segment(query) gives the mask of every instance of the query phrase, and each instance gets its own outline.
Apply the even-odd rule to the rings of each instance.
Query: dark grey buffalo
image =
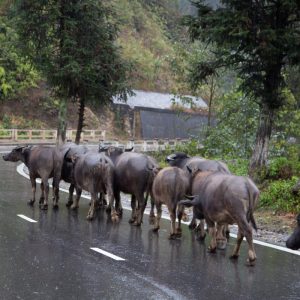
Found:
[[[183,200],[178,203],[190,206],[195,206],[204,216],[209,229],[210,234],[212,237],[209,249],[212,253],[216,251],[218,235],[222,238],[221,227],[225,224],[232,224],[236,223],[238,227],[237,243],[231,258],[238,258],[239,254],[240,246],[244,236],[245,236],[249,246],[248,257],[248,263],[253,266],[256,256],[253,245],[252,228],[257,229],[253,214],[253,212],[257,204],[259,196],[259,191],[255,185],[250,179],[246,177],[230,175],[217,172],[199,172],[194,174],[193,185],[193,192],[195,196],[194,200]],[[219,228],[214,228],[216,223]]]
[[[166,157],[166,160],[170,166],[175,166],[184,169],[188,166],[193,169],[197,168],[198,170],[203,171],[217,171],[222,172],[226,174],[231,174],[226,164],[220,161],[206,159],[198,156],[192,157],[189,156],[185,153],[181,152],[177,152]]]
[[[58,205],[59,195],[59,184],[61,180],[63,180],[68,183],[70,183],[69,192],[69,197],[66,206],[69,207],[73,204],[74,185],[75,185],[73,174],[73,164],[71,160],[64,157],[68,154],[71,158],[71,156],[85,154],[88,150],[87,146],[82,145],[78,145],[74,143],[66,143],[57,147],[55,152],[54,159],[54,176],[53,180],[54,192],[54,202]]]
[[[198,156],[192,157],[189,156],[185,153],[181,152],[177,152],[166,157],[166,160],[170,166],[175,166],[187,171],[187,168],[194,170],[196,169],[200,171],[218,171],[227,174],[231,174],[226,164],[220,161],[206,159]],[[201,218],[201,213],[197,212],[195,208],[193,208],[193,216],[192,220],[188,226],[193,229],[196,228],[197,222],[196,224],[196,219],[200,219],[200,223],[196,230],[200,232],[200,239],[204,239],[205,237],[204,225],[203,218]],[[229,237],[229,230],[227,225],[225,229],[227,237]],[[189,195],[191,192],[189,190]]]
[[[88,152],[81,155],[73,155],[71,158],[74,164],[73,168],[76,193],[76,199],[71,208],[76,210],[79,206],[79,201],[81,194],[82,190],[88,191],[91,195],[91,203],[89,211],[87,217],[88,220],[92,220],[94,218],[95,210],[95,206],[97,201],[97,197],[98,193],[107,193],[109,202],[109,207],[111,211],[111,216],[113,221],[117,220],[118,216],[114,207],[114,195],[113,191],[114,173],[114,165],[110,158],[103,153]]]
[[[170,215],[171,221],[171,229],[170,238],[172,239],[177,237],[181,237],[181,221],[183,213],[184,208],[182,205],[178,206],[178,202],[185,196],[189,188],[189,177],[186,172],[179,168],[175,167],[168,167],[159,171],[154,180],[152,190],[157,211],[157,216],[155,219],[155,225],[152,231],[158,231],[160,227],[159,224],[162,212],[162,204],[165,204],[167,207]],[[179,227],[175,228],[176,218],[176,211],[177,213],[178,222],[178,226]]]
[[[116,147],[100,147],[98,151],[105,151],[107,155],[111,158],[115,166],[114,194],[116,202],[116,208],[121,211],[122,209],[120,198],[120,192],[132,195],[131,199],[132,215],[129,222],[136,226],[140,226],[142,222],[144,212],[147,202],[148,195],[152,193],[151,191],[153,180],[152,172],[148,167],[158,167],[156,161],[151,157],[144,154],[131,152],[132,148],[123,150],[122,148]],[[152,202],[151,207],[150,220],[154,218],[154,204]]]
[[[42,209],[48,209],[48,200],[49,188],[48,179],[53,177],[55,148],[54,147],[40,146],[18,146],[9,153],[3,156],[3,160],[13,162],[22,161],[27,167],[29,171],[29,175],[32,187],[32,191],[33,195],[31,201],[30,199],[29,204],[33,205],[35,201],[36,185],[36,178],[41,178],[41,196],[39,202]]]
[[[292,249],[292,250],[296,250],[300,248],[300,214],[298,214],[297,219],[297,226],[294,230],[294,231],[291,236],[290,236],[286,242],[286,247]]]

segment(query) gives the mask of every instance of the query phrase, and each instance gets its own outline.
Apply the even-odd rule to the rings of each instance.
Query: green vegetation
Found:
[[[4,101],[9,99],[29,87],[35,86],[36,82],[39,78],[38,74],[32,67],[26,58],[21,55],[18,50],[18,37],[16,33],[15,29],[11,23],[5,15],[0,15],[0,100]],[[1,5],[0,8],[1,11]]]
[[[259,119],[255,141],[255,146],[252,152],[249,171],[251,175],[261,179],[261,175],[264,174],[268,158],[268,148],[277,112],[287,102],[283,91],[286,84],[286,80],[283,75],[284,67],[299,64],[300,60],[299,53],[299,34],[300,8],[299,1],[266,1],[262,2],[225,0],[221,1],[222,7],[215,9],[202,0],[194,1],[197,11],[197,16],[187,16],[184,23],[188,26],[191,38],[213,45],[214,58],[199,65],[197,72],[197,81],[204,80],[209,76],[214,76],[219,68],[233,68],[241,81],[240,88],[251,100],[259,104]]]

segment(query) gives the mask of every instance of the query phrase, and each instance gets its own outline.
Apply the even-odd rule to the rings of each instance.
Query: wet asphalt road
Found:
[[[245,266],[247,251],[246,241],[242,243],[241,255],[238,261],[231,261],[229,257],[235,241],[232,237],[226,251],[219,251],[215,254],[208,254],[205,243],[199,243],[184,224],[183,229],[182,240],[168,241],[169,221],[162,220],[160,234],[153,234],[146,215],[141,229],[128,224],[129,212],[125,210],[121,221],[117,224],[112,224],[104,211],[98,213],[97,217],[92,223],[85,220],[88,208],[87,200],[82,199],[78,213],[65,209],[66,193],[61,193],[60,210],[40,211],[37,205],[33,208],[25,204],[31,196],[31,188],[28,180],[16,173],[16,163],[4,162],[1,158],[0,164],[0,299],[300,299],[300,256],[291,254],[261,246],[255,245],[258,258],[255,268]],[[92,251],[89,247],[97,247],[125,259],[125,261],[116,261],[111,258]],[[23,214],[39,222],[31,223],[18,217],[17,214]]]

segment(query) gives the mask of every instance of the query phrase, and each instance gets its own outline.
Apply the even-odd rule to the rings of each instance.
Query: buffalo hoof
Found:
[[[235,254],[234,254],[230,256],[230,259],[235,260],[239,258],[239,255]]]
[[[150,225],[154,225],[155,221],[155,216],[154,215],[150,215],[149,218],[149,223]]]
[[[111,216],[112,223],[113,222],[118,222],[119,220],[119,218],[117,214],[115,214]]]
[[[206,234],[202,235],[199,234],[197,237],[197,240],[202,241],[204,241],[206,237]]]
[[[177,238],[177,234],[175,233],[171,234],[169,234],[169,239],[172,240],[173,240]]]
[[[158,226],[159,227],[155,227],[151,230],[154,232],[158,232],[158,231],[160,227]]]
[[[94,217],[93,215],[89,214],[88,214],[86,218],[88,221],[92,221]]]
[[[131,224],[134,226],[140,227],[141,226],[141,222],[135,221],[135,222]]]
[[[67,209],[68,208],[72,206],[73,202],[74,201],[68,201],[66,204]]]
[[[136,221],[135,218],[130,218],[128,222],[131,224],[132,224]]]
[[[217,242],[217,248],[221,250],[225,250],[227,245],[228,244],[224,241],[225,242]]]
[[[73,204],[71,207],[72,210],[77,210],[78,208],[78,206]]]
[[[182,237],[182,233],[181,232],[177,232],[176,234],[175,232],[176,238],[181,238]]]
[[[28,201],[28,205],[29,205],[33,206],[35,201],[31,200]]]
[[[54,210],[58,210],[59,207],[58,204],[54,204],[53,207]]]
[[[252,259],[248,258],[246,264],[246,266],[255,266],[255,259]]]
[[[39,200],[39,204],[42,204],[44,202],[44,198],[40,198]]]
[[[193,222],[190,222],[189,226],[188,224],[189,229],[193,230],[196,229],[196,225],[195,222],[191,221]]]
[[[42,204],[41,206],[40,204],[40,209],[44,210],[48,210],[48,204]]]
[[[218,248],[215,247],[213,248],[209,246],[208,248],[208,252],[211,253],[216,253],[216,249]]]

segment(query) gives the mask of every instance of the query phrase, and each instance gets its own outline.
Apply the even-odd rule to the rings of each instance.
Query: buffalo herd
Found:
[[[193,217],[189,227],[196,230],[199,234],[199,239],[204,239],[206,234],[205,227],[205,222],[211,239],[208,251],[214,253],[217,248],[224,249],[229,235],[228,224],[237,224],[238,228],[237,243],[230,258],[238,259],[241,242],[245,236],[249,247],[247,265],[254,265],[256,258],[253,242],[252,229],[257,229],[253,213],[259,198],[259,191],[251,179],[247,177],[232,175],[225,163],[196,156],[191,157],[184,153],[175,153],[165,157],[169,167],[161,168],[154,158],[145,154],[133,152],[133,148],[127,149],[110,146],[104,147],[100,145],[98,151],[89,150],[86,146],[67,143],[58,147],[44,146],[18,146],[9,153],[3,156],[3,160],[15,162],[21,161],[27,166],[32,188],[32,198],[29,202],[30,206],[34,204],[36,191],[36,178],[41,178],[41,195],[39,201],[40,209],[48,209],[49,186],[48,179],[53,177],[53,208],[58,208],[59,196],[59,186],[61,179],[70,184],[68,201],[66,206],[74,210],[78,209],[82,190],[89,192],[91,196],[90,208],[86,219],[92,220],[98,207],[106,207],[112,221],[117,221],[122,214],[121,192],[131,195],[131,206],[132,210],[129,222],[134,225],[138,226],[142,225],[144,212],[149,196],[151,200],[150,223],[154,225],[153,231],[158,232],[162,210],[162,204],[166,205],[170,214],[171,224],[170,239],[181,237],[181,222],[185,207],[193,207]],[[300,214],[297,219],[298,226],[287,242],[287,247],[297,250],[300,246]],[[77,197],[73,200],[74,189]],[[153,213],[156,206],[157,216]],[[176,228],[176,216],[179,222]]]

